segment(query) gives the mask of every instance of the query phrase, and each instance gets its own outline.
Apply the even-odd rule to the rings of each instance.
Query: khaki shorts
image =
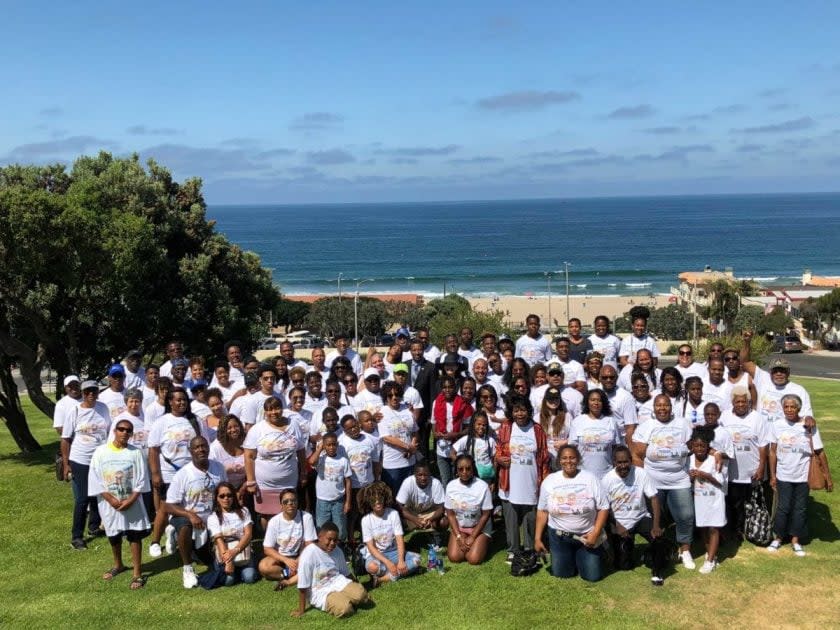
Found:
[[[331,593],[327,596],[325,604],[325,611],[334,616],[339,617],[344,617],[352,615],[355,611],[355,607],[368,601],[369,597],[367,592],[363,586],[357,582],[352,582],[345,586],[343,590]]]
[[[405,519],[404,530],[407,532],[415,531],[417,528],[416,524]],[[426,512],[415,515],[422,520],[433,517],[435,510],[431,510]]]

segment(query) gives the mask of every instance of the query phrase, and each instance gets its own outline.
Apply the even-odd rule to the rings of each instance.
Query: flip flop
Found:
[[[281,581],[278,581],[278,582],[274,588],[274,591],[279,592],[284,590],[287,586],[287,584],[283,583],[282,579]]]
[[[147,580],[144,576],[140,576],[132,579],[130,586],[130,590],[137,590],[142,589],[145,585]]]
[[[128,569],[125,567],[113,567],[107,571],[103,575],[103,579],[110,582],[113,578]]]

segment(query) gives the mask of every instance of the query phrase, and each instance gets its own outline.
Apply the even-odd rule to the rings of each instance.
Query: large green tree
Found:
[[[19,367],[31,400],[48,416],[55,405],[42,389],[41,370],[48,363],[61,379],[68,373],[101,377],[109,362],[119,358],[131,347],[152,356],[168,338],[179,338],[191,353],[213,354],[225,339],[235,337],[248,345],[262,334],[278,295],[267,269],[262,268],[258,257],[232,244],[208,222],[199,178],[176,183],[166,169],[151,160],[144,169],[137,156],[121,159],[104,152],[95,157],[80,157],[69,171],[63,165],[0,167],[0,331],[1,377],[0,413],[22,451],[38,448],[25,423],[10,368],[13,360]]]
[[[325,337],[332,337],[339,333],[353,335],[355,322],[354,311],[354,299],[331,297],[326,297],[318,300],[313,303],[305,321],[306,328],[316,332]],[[379,299],[367,297],[359,297],[356,306],[359,336],[370,335],[381,335],[390,324],[384,303]]]

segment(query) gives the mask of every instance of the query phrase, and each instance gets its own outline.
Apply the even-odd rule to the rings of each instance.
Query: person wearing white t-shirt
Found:
[[[722,411],[728,410],[731,406],[730,385],[725,378],[725,369],[722,359],[716,359],[708,360],[708,375],[703,382],[703,395],[705,401],[717,403]]]
[[[549,388],[554,388],[561,391],[561,397],[568,413],[571,418],[575,417],[580,414],[583,401],[583,395],[574,387],[564,387],[565,377],[565,373],[562,365],[558,362],[549,363],[546,370],[547,383],[536,387],[532,388],[530,395],[530,399],[532,406],[535,410],[541,409],[544,396]]]
[[[63,427],[65,421],[68,416],[82,401],[81,382],[78,376],[71,375],[64,378],[64,390],[65,394],[55,405],[53,417],[53,427],[57,432],[60,439]]]
[[[628,391],[632,390],[632,375],[641,373],[646,377],[651,390],[655,389],[659,386],[662,373],[662,370],[656,367],[653,361],[653,355],[647,349],[642,349],[637,353],[635,363],[626,363],[619,373],[617,384]]]
[[[159,379],[159,367],[154,364],[149,364],[145,370],[145,379],[141,388],[143,395],[143,399],[142,406],[144,410],[157,399],[157,386]]]
[[[781,401],[783,397],[789,394],[798,396],[802,402],[800,413],[808,426],[813,426],[813,411],[809,394],[800,384],[790,382],[790,369],[786,361],[779,359],[771,364],[769,376],[761,368],[756,368],[754,380],[758,391],[758,400],[756,408],[766,422],[772,423],[784,417]]]
[[[342,356],[350,360],[351,366],[353,371],[357,376],[361,376],[363,372],[363,363],[357,352],[351,348],[349,338],[345,335],[337,335],[334,341],[336,349],[326,355],[324,364],[327,369],[331,368],[333,362],[337,357]]]
[[[555,341],[556,357],[550,360],[546,367],[552,366],[555,362],[559,362],[564,372],[564,382],[566,387],[573,387],[583,395],[586,391],[586,376],[582,364],[571,358],[571,340],[567,337],[561,337]]]
[[[617,369],[619,368],[618,357],[621,345],[621,340],[610,332],[610,321],[606,316],[600,315],[595,318],[593,326],[595,333],[588,338],[592,345],[593,350],[602,354],[604,365],[610,365]]]
[[[714,434],[706,427],[698,427],[692,432],[691,445],[692,453],[689,464],[689,474],[692,481],[696,527],[702,531],[705,543],[706,551],[704,562],[699,572],[706,575],[717,569],[717,554],[720,537],[720,530],[726,523],[725,490],[727,483],[727,475],[726,468],[718,471],[713,457],[709,457],[710,445]]]
[[[74,506],[71,544],[73,548],[79,550],[88,548],[83,538],[85,521],[92,536],[100,536],[101,519],[98,511],[96,498],[89,496],[88,488],[89,468],[94,451],[100,446],[106,443],[111,423],[110,413],[106,405],[97,401],[99,390],[96,381],[86,381],[81,384],[82,402],[73,408],[63,423],[62,432],[61,450],[65,480],[71,481],[74,495]]]
[[[473,458],[465,453],[456,457],[455,466],[456,477],[446,486],[444,504],[451,533],[448,543],[447,554],[449,561],[454,563],[467,562],[472,565],[479,565],[486,556],[492,536],[492,525],[491,514],[493,507],[492,494],[488,485],[477,477],[477,472]]]
[[[344,554],[338,546],[338,527],[332,523],[326,523],[319,532],[317,540],[303,549],[298,561],[298,590],[299,596],[298,607],[290,614],[296,618],[302,616],[306,610],[307,603],[340,618],[352,615],[358,606],[370,601],[367,591],[361,584],[350,579],[350,574]]]
[[[278,583],[274,590],[279,590],[297,584],[299,556],[305,547],[318,538],[313,517],[307,512],[298,509],[297,492],[292,489],[286,489],[280,495],[281,511],[270,519],[266,528],[263,543],[264,558],[260,562],[258,568],[260,573],[264,578]]]
[[[231,586],[238,582],[250,584],[256,581],[258,575],[251,558],[251,545],[253,526],[251,515],[247,507],[240,505],[236,489],[230,482],[222,481],[215,487],[213,512],[207,520],[207,528],[211,545],[215,546],[214,566],[224,574],[222,586]],[[237,561],[239,555],[244,556]]]
[[[599,480],[586,471],[579,468],[581,457],[576,446],[568,444],[560,449],[558,456],[560,470],[547,476],[540,485],[536,525],[535,551],[545,554],[550,548],[551,556],[551,575],[560,578],[569,578],[578,573],[585,581],[593,582],[601,580],[604,575],[602,563],[604,531],[609,515],[609,500]],[[546,534],[550,545],[547,550],[544,542]]]
[[[623,367],[634,362],[638,355],[638,351],[644,349],[650,351],[653,361],[654,367],[658,362],[658,358],[660,355],[656,341],[647,331],[647,317],[636,316],[632,322],[632,333],[622,340],[619,352],[619,363]]]
[[[404,522],[406,531],[421,530],[435,530],[435,545],[439,546],[439,532],[445,531],[448,527],[444,506],[445,496],[445,490],[440,481],[432,476],[428,466],[424,461],[415,465],[414,474],[404,480],[395,499],[397,508]]]
[[[599,372],[600,387],[607,395],[613,417],[619,429],[622,439],[629,447],[632,443],[632,435],[639,422],[637,416],[636,403],[631,393],[617,385],[617,372],[615,367],[611,365],[604,365]]]
[[[323,436],[308,459],[310,465],[315,470],[316,524],[319,528],[326,522],[330,521],[338,525],[340,540],[346,541],[347,526],[346,522],[347,516],[351,509],[351,480],[352,474],[349,461],[344,453],[339,453],[338,436],[330,431]]]
[[[182,360],[184,356],[183,346],[178,340],[173,340],[168,343],[165,349],[165,353],[168,359],[165,363],[160,366],[159,377],[171,377],[172,363],[176,360]]]
[[[145,461],[142,452],[129,443],[133,430],[130,420],[116,420],[114,436],[110,442],[99,447],[94,452],[91,460],[88,483],[88,492],[98,498],[98,507],[112,550],[114,565],[102,577],[108,581],[126,569],[122,561],[122,537],[126,538],[130,546],[132,560],[133,578],[129,588],[136,590],[146,585],[142,573],[142,539],[147,536],[150,525],[148,515],[141,497],[150,490]]]
[[[360,492],[359,499],[359,507],[364,515],[361,521],[363,546],[362,553],[365,560],[365,569],[370,576],[374,587],[380,582],[394,581],[413,574],[419,570],[421,559],[419,553],[406,551],[402,524],[397,510],[388,507],[393,501],[393,496],[389,487],[383,482],[375,482]]]
[[[808,538],[807,517],[807,507],[809,492],[809,467],[811,463],[811,455],[815,454],[826,479],[825,490],[833,492],[833,482],[821,437],[817,428],[807,429],[802,414],[803,400],[795,394],[788,394],[781,401],[784,417],[771,425],[769,461],[770,484],[778,494],[777,508],[774,526],[775,538],[768,548],[768,552],[777,553],[785,538],[789,534],[795,555],[802,557],[806,555],[801,541]]]
[[[191,439],[189,446],[191,461],[175,473],[166,494],[165,510],[170,516],[170,523],[175,530],[178,549],[183,567],[183,587],[189,589],[199,585],[192,563],[193,551],[209,565],[208,546],[207,520],[212,512],[215,489],[219,483],[226,480],[226,474],[223,466],[218,462],[209,459],[209,444],[202,435]]]
[[[600,479],[612,468],[612,452],[614,447],[622,442],[619,430],[611,414],[611,407],[606,394],[603,390],[597,389],[589,392],[584,400],[583,413],[572,420],[570,425],[569,442],[576,445],[582,457],[582,468]]]
[[[690,549],[693,538],[694,518],[694,507],[688,470],[689,442],[691,430],[686,419],[673,416],[670,399],[667,395],[661,394],[654,399],[654,418],[638,426],[633,435],[633,459],[635,465],[644,467],[658,491],[660,503],[667,507],[676,524],[676,540],[680,548],[680,558],[685,568],[693,570],[696,566],[692,558]]]
[[[663,536],[661,525],[661,510],[656,489],[644,469],[632,465],[632,455],[630,449],[623,445],[618,445],[613,453],[613,468],[602,478],[601,483],[609,501],[611,513],[610,537],[614,555],[614,565],[617,570],[629,570],[633,568],[634,537],[638,533],[650,543],[651,570],[651,581],[654,586],[661,586],[664,581],[664,571],[667,559],[667,543]]]
[[[128,352],[125,356],[122,363],[125,370],[125,378],[124,385],[126,389],[142,388],[145,381],[145,369],[140,365],[142,358],[142,354],[139,349],[135,349]]]
[[[693,358],[694,351],[690,344],[683,344],[678,347],[678,360],[676,368],[682,376],[684,381],[691,376],[696,376],[702,378],[707,377],[707,369],[705,365],[694,361]]]
[[[125,410],[125,400],[124,396],[126,389],[125,384],[125,371],[122,365],[114,364],[109,368],[108,375],[108,387],[99,393],[98,401],[105,404],[108,408],[112,420]]]
[[[531,314],[526,317],[526,333],[516,341],[514,354],[516,358],[523,358],[531,368],[538,363],[546,363],[551,357],[551,349],[549,341],[540,333],[540,328],[541,322],[539,316]]]
[[[415,455],[418,449],[417,432],[418,428],[411,411],[402,401],[402,388],[396,382],[387,382],[382,389],[382,397],[386,404],[381,410],[382,417],[378,426],[379,434],[382,440],[382,480],[386,482],[394,494],[398,492],[403,480],[409,476],[416,460]]]
[[[272,365],[264,365],[258,370],[259,386],[259,390],[253,393],[247,395],[240,417],[247,430],[251,426],[255,425],[265,419],[265,401],[271,397],[279,401],[281,408],[284,406],[283,401],[274,390],[274,386],[276,382],[276,373]]]
[[[731,391],[732,408],[721,415],[719,423],[730,435],[734,449],[734,457],[729,460],[728,479],[728,490],[726,500],[729,525],[738,537],[743,534],[746,514],[745,507],[752,493],[752,487],[764,481],[769,447],[769,425],[756,411],[752,410],[749,389],[739,385]]]

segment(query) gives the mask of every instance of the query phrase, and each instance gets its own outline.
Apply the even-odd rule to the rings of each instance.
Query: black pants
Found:
[[[750,498],[752,493],[752,484],[746,483],[739,483],[729,482],[726,500],[726,505],[728,529],[739,535],[743,534],[745,518],[745,505]]]
[[[808,482],[794,483],[779,480],[777,484],[778,496],[777,509],[774,527],[776,536],[782,540],[789,536],[794,536],[800,538],[800,543],[804,543],[808,536],[807,521],[806,517],[809,492]]]
[[[615,570],[631,570],[635,564],[634,560],[635,534],[641,535],[649,544],[647,554],[651,568],[652,576],[663,578],[667,560],[667,552],[669,544],[664,537],[652,538],[651,533],[652,520],[648,517],[644,517],[628,532],[629,536],[623,536],[616,534],[610,534],[610,540],[613,550]]]

